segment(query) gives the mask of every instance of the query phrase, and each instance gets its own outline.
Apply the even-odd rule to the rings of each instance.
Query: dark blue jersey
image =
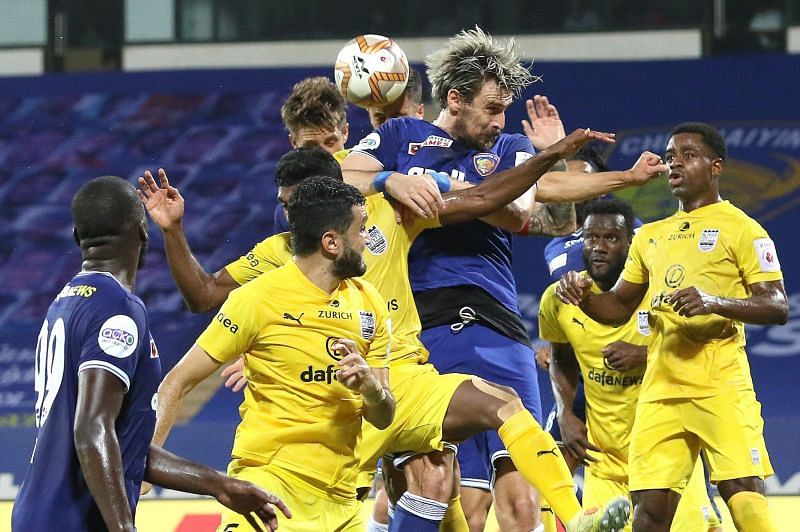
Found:
[[[273,234],[277,234],[290,231],[290,227],[286,215],[285,209],[282,204],[278,204],[275,208],[273,219],[274,224],[273,229]]]
[[[511,268],[511,234],[477,220],[423,232],[416,240],[409,255],[409,273],[413,290],[419,292],[446,287],[467,285],[480,288],[513,313],[519,314],[515,284]],[[502,134],[491,149],[484,152],[469,147],[454,139],[445,131],[429,122],[410,118],[399,118],[390,120],[362,140],[352,151],[369,155],[382,164],[384,169],[413,175],[433,171],[444,172],[456,179],[479,183],[488,176],[519,164],[533,155],[533,148],[526,136]]]
[[[135,513],[156,417],[157,390],[161,377],[161,368],[157,350],[150,334],[146,310],[141,300],[125,288],[110,273],[82,272],[75,276],[61,291],[50,306],[37,341],[35,371],[37,439],[29,468],[13,508],[12,531],[58,530],[62,532],[106,530],[101,514],[89,491],[75,451],[73,430],[78,392],[78,373],[88,369],[107,370],[121,381],[126,392],[115,427],[122,456],[125,486],[131,510]]]

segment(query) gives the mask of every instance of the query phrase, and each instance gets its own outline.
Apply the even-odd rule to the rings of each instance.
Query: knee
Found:
[[[483,393],[485,397],[480,403],[482,407],[482,415],[486,427],[497,430],[509,417],[524,409],[521,399],[515,390],[510,387],[481,380],[476,386]]]
[[[407,489],[410,493],[441,502],[448,503],[452,497],[452,489],[454,474],[454,455],[450,452],[436,452],[423,455],[414,456],[405,463],[404,468],[407,485]]]
[[[748,491],[758,493],[764,496],[765,490],[763,478],[755,477],[745,477],[741,478],[719,481],[718,486],[718,490],[721,496],[726,502],[734,495],[740,492]]]
[[[664,529],[672,522],[672,513],[666,500],[659,503],[647,497],[639,496],[634,493],[632,496],[632,500],[634,508],[633,515],[633,527],[634,531],[643,531],[650,530],[654,527],[657,529]]]

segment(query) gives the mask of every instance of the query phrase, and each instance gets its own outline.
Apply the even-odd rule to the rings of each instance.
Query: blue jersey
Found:
[[[61,532],[106,530],[101,514],[88,489],[74,446],[74,424],[80,371],[97,368],[110,372],[122,382],[126,391],[115,429],[122,455],[124,482],[131,511],[135,512],[155,424],[156,395],[161,376],[160,358],[150,333],[145,307],[141,300],[125,288],[109,273],[81,272],[65,285],[50,307],[39,334],[36,351],[35,374],[37,439],[27,474],[16,500],[12,515],[12,530],[22,532],[57,529]]]
[[[477,220],[423,232],[416,240],[409,254],[409,276],[415,292],[447,287],[468,285],[480,288],[513,313],[519,313],[515,283],[511,268],[511,234]],[[413,175],[433,170],[446,173],[456,179],[479,183],[492,174],[508,169],[529,159],[534,153],[530,141],[523,135],[502,134],[491,149],[484,152],[469,147],[451,137],[447,132],[428,122],[411,118],[399,118],[390,120],[362,140],[353,150],[374,157],[385,169]]]
[[[273,217],[273,234],[277,234],[290,231],[290,228],[283,205],[278,204],[275,209]]]

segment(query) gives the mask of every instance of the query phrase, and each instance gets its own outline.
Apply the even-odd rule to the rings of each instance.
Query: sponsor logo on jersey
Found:
[[[780,264],[776,252],[775,246],[772,240],[768,238],[760,238],[753,241],[762,272],[774,272],[780,270]]]
[[[574,323],[578,325],[585,331],[585,327],[584,323],[578,320],[577,318],[573,317],[572,319],[572,323]]]
[[[500,157],[493,153],[479,153],[473,157],[473,162],[475,169],[481,176],[485,177],[492,174],[497,167],[500,161]]]
[[[374,337],[376,324],[375,323],[375,317],[373,313],[368,311],[359,311],[360,323],[360,334],[365,340],[370,341]]]
[[[380,135],[376,132],[372,132],[361,140],[357,146],[353,149],[369,150],[373,150],[379,147],[381,140]]]
[[[348,312],[327,310],[318,310],[318,318],[329,319],[349,320],[353,318],[352,312]]]
[[[591,368],[587,374],[587,379],[603,386],[607,386],[628,387],[642,384],[643,380],[643,375],[627,375],[615,374],[602,370],[602,371]]]
[[[327,354],[332,358],[337,361],[341,360],[341,355],[333,349],[333,345],[339,340],[339,338],[333,337],[328,337],[326,340],[326,346],[325,346]]]
[[[336,374],[337,368],[333,365],[329,365],[324,369],[317,369],[310,365],[299,375],[302,382],[310,383],[315,382],[323,382],[327,384],[330,384],[337,379]]]
[[[154,340],[151,335],[150,340],[150,358],[152,359],[159,358],[159,354],[157,346]]]
[[[283,318],[289,320],[296,322],[299,326],[302,326],[301,318],[303,317],[304,313],[301,313],[299,316],[295,317],[289,313],[284,312],[286,313],[283,314]]]
[[[98,337],[98,344],[104,353],[116,358],[126,358],[135,352],[138,345],[138,327],[132,318],[126,315],[116,315],[109,318],[101,325]]]
[[[639,333],[645,336],[649,336],[651,334],[650,330],[649,319],[649,312],[645,310],[640,310],[637,314],[637,326]]]
[[[674,264],[668,268],[664,278],[665,284],[671,288],[678,288],[681,284],[685,278],[686,274],[685,270],[682,266],[678,264]]]
[[[757,466],[761,462],[759,449],[755,448],[751,448],[750,451],[752,464]]]
[[[81,296],[79,297],[89,298],[95,293],[97,289],[95,286],[87,285],[80,285],[70,286],[69,284],[64,286],[58,295],[57,294],[56,300],[66,297]]]
[[[223,327],[229,330],[233,334],[237,334],[239,326],[227,317],[220,311],[215,318]]]
[[[382,255],[388,248],[388,243],[385,236],[377,226],[373,224],[367,231],[369,238],[366,247],[369,252],[374,255]]]
[[[683,232],[687,231],[691,226],[690,222],[686,221],[682,223],[679,228],[680,231]]]
[[[454,140],[436,135],[429,135],[420,145],[420,147],[437,147],[448,148],[452,146]]]
[[[715,247],[719,236],[720,230],[718,229],[704,229],[701,234],[698,244],[699,250],[703,252],[708,252],[712,251]]]

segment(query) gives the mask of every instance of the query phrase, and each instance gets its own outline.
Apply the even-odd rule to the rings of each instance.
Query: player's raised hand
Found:
[[[561,159],[566,159],[577,153],[580,149],[588,143],[594,141],[599,141],[609,143],[615,142],[615,134],[611,133],[596,131],[586,128],[577,129],[556,143],[546,148],[547,151],[555,151]]]
[[[649,151],[644,151],[633,166],[627,173],[629,177],[629,182],[634,185],[643,185],[647,183],[652,179],[668,172],[668,166],[662,161],[661,157]]]
[[[555,295],[563,302],[567,304],[579,305],[589,293],[593,282],[591,278],[585,277],[574,271],[567,271],[561,278],[555,289]]]
[[[372,370],[368,365],[362,356],[355,342],[349,339],[339,339],[331,345],[331,350],[338,355],[342,357],[338,363],[341,368],[337,372],[337,380],[350,389],[363,395],[372,396],[379,392],[382,387],[375,376]]]
[[[278,529],[278,520],[275,506],[288,518],[292,517],[291,511],[280,498],[263,490],[252,483],[224,476],[221,484],[214,494],[217,501],[234,511],[243,515],[254,530],[261,530],[265,526],[267,531],[274,531]]]
[[[177,188],[170,185],[165,171],[162,167],[159,172],[160,187],[156,182],[149,170],[145,171],[143,176],[138,179],[139,184],[138,195],[148,213],[155,223],[164,231],[180,224],[184,213],[184,201]]]
[[[588,437],[588,433],[586,425],[569,410],[565,410],[558,417],[559,428],[564,446],[564,451],[572,456],[583,465],[590,465],[590,462],[599,462],[597,459],[588,454],[588,450],[599,452],[603,451],[589,442]]]
[[[390,196],[411,209],[415,214],[424,218],[436,217],[439,209],[445,207],[441,194],[434,178],[427,174],[419,175],[406,175],[398,173],[394,173],[386,179],[385,190]]]
[[[544,371],[548,371],[551,363],[552,358],[552,354],[550,344],[539,347],[536,351],[535,356],[535,360],[538,367]]]
[[[232,392],[240,392],[247,384],[247,380],[244,374],[244,359],[240,356],[236,361],[223,369],[220,375],[222,378],[226,378],[224,385],[226,388],[230,388]]]
[[[670,297],[669,303],[673,305],[673,310],[682,316],[688,317],[711,314],[716,312],[717,304],[717,297],[707,294],[692,286],[675,291]]]
[[[600,350],[604,357],[604,364],[610,368],[619,371],[627,371],[645,364],[647,359],[647,351],[646,347],[632,344],[622,341],[616,341],[606,346],[606,347]]]
[[[556,107],[548,101],[547,96],[535,95],[534,98],[526,101],[526,109],[529,120],[522,120],[522,126],[525,134],[537,150],[542,150],[565,137],[565,129]]]

